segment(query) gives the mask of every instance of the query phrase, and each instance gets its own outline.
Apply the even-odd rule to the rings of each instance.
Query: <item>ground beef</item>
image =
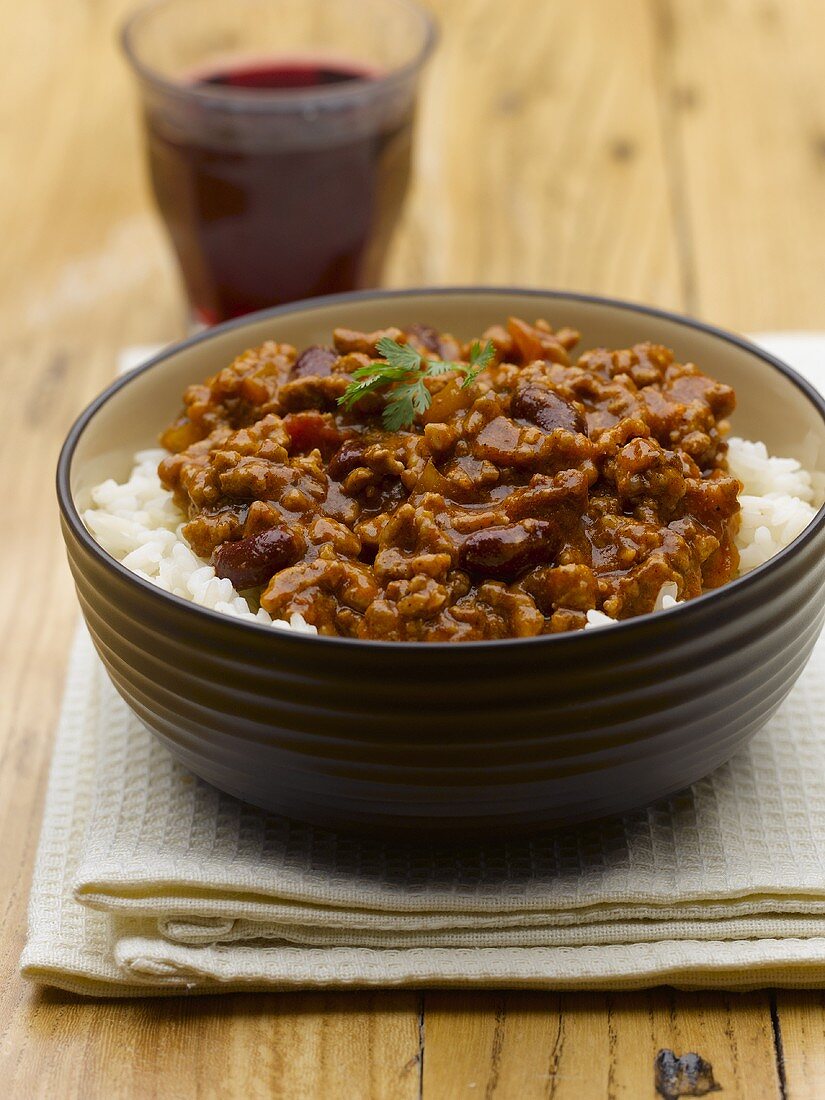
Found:
[[[528,636],[581,629],[594,608],[620,619],[651,611],[663,584],[673,582],[686,600],[735,576],[739,483],[727,473],[725,435],[735,393],[660,345],[642,343],[623,350],[595,349],[571,360],[578,333],[513,318],[484,332],[494,351],[488,366],[466,387],[461,373],[444,367],[427,380],[431,405],[403,430],[386,431],[381,420],[388,391],[371,391],[346,412],[339,402],[357,370],[376,362],[382,336],[407,344],[430,362],[469,363],[472,346],[423,324],[366,333],[337,328],[329,343],[302,350],[272,342],[246,352],[208,381],[185,390],[182,413],[160,438],[169,453],[159,474],[188,516],[184,532],[193,549],[278,618],[299,612],[323,634],[387,640],[456,641]]]

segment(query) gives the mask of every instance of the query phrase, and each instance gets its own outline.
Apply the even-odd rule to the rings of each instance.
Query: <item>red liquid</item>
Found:
[[[408,182],[413,103],[395,114],[392,124],[358,118],[359,106],[352,106],[315,142],[313,123],[296,110],[291,122],[296,139],[273,136],[265,117],[244,111],[240,137],[234,118],[222,129],[208,106],[193,100],[171,120],[161,107],[146,110],[150,172],[156,197],[177,253],[190,301],[199,319],[210,324],[275,304],[376,284],[391,230],[401,206]],[[199,77],[195,84],[259,90],[312,88],[373,79],[372,74],[354,66],[282,61],[252,64]]]
[[[302,62],[286,62],[278,65],[251,64],[246,68],[233,70],[203,77],[197,82],[202,84],[264,90],[317,87],[349,81],[371,79],[371,74],[360,68],[331,68],[328,64],[318,65]]]

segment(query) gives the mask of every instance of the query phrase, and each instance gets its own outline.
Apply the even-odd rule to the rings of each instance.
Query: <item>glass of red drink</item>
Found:
[[[421,69],[435,42],[435,26],[429,15],[410,0],[156,0],[133,15],[124,28],[123,45],[140,85],[150,175],[155,197],[177,255],[192,310],[199,321],[210,324],[282,302],[375,284],[408,186],[415,98]]]

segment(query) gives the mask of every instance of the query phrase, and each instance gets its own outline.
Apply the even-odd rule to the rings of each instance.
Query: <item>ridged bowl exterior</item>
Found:
[[[118,691],[138,716],[187,767],[218,788],[277,813],[337,828],[381,828],[463,834],[559,825],[625,811],[684,788],[726,761],[773,713],[799,676],[825,619],[825,516],[822,512],[793,546],[747,577],[678,608],[601,630],[518,641],[432,645],[357,642],[276,632],[195,608],[141,581],[111,559],[86,532],[72,498],[71,469],[77,441],[106,400],[105,396],[78,421],[63,450],[58,481],[63,533],[82,611],[96,647]],[[825,407],[806,391],[818,417],[825,440]],[[342,296],[339,309],[346,324],[348,296]],[[288,308],[271,315],[289,319]]]

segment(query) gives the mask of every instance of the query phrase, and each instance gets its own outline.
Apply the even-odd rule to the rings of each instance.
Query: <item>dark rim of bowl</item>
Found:
[[[274,628],[267,624],[238,619],[173,595],[135,574],[106,552],[87,529],[75,505],[70,489],[70,471],[76,445],[89,422],[104,404],[135,377],[156,367],[182,350],[210,340],[215,335],[260,322],[323,307],[375,299],[470,295],[489,296],[514,295],[606,306],[669,321],[686,328],[698,330],[745,351],[781,373],[803,393],[817,410],[825,425],[825,397],[785,363],[744,338],[697,319],[659,308],[581,292],[531,288],[484,286],[441,286],[404,289],[375,289],[326,295],[259,311],[222,323],[169,346],[146,362],[117,378],[80,413],[69,431],[58,459],[56,485],[61,514],[78,540],[99,559],[108,570],[161,604],[171,601],[185,613],[206,617],[227,629],[252,630],[259,635],[290,643],[417,651],[461,652],[468,647],[487,649],[517,645],[592,645],[608,636],[624,642],[634,633],[659,633],[659,627],[675,620],[687,625],[690,616],[700,613],[710,602],[718,609],[727,597],[759,583],[762,578],[772,574],[825,529],[825,504],[796,538],[761,565],[715,589],[665,610],[626,619],[604,628],[518,638],[455,642],[388,641],[319,635]]]

